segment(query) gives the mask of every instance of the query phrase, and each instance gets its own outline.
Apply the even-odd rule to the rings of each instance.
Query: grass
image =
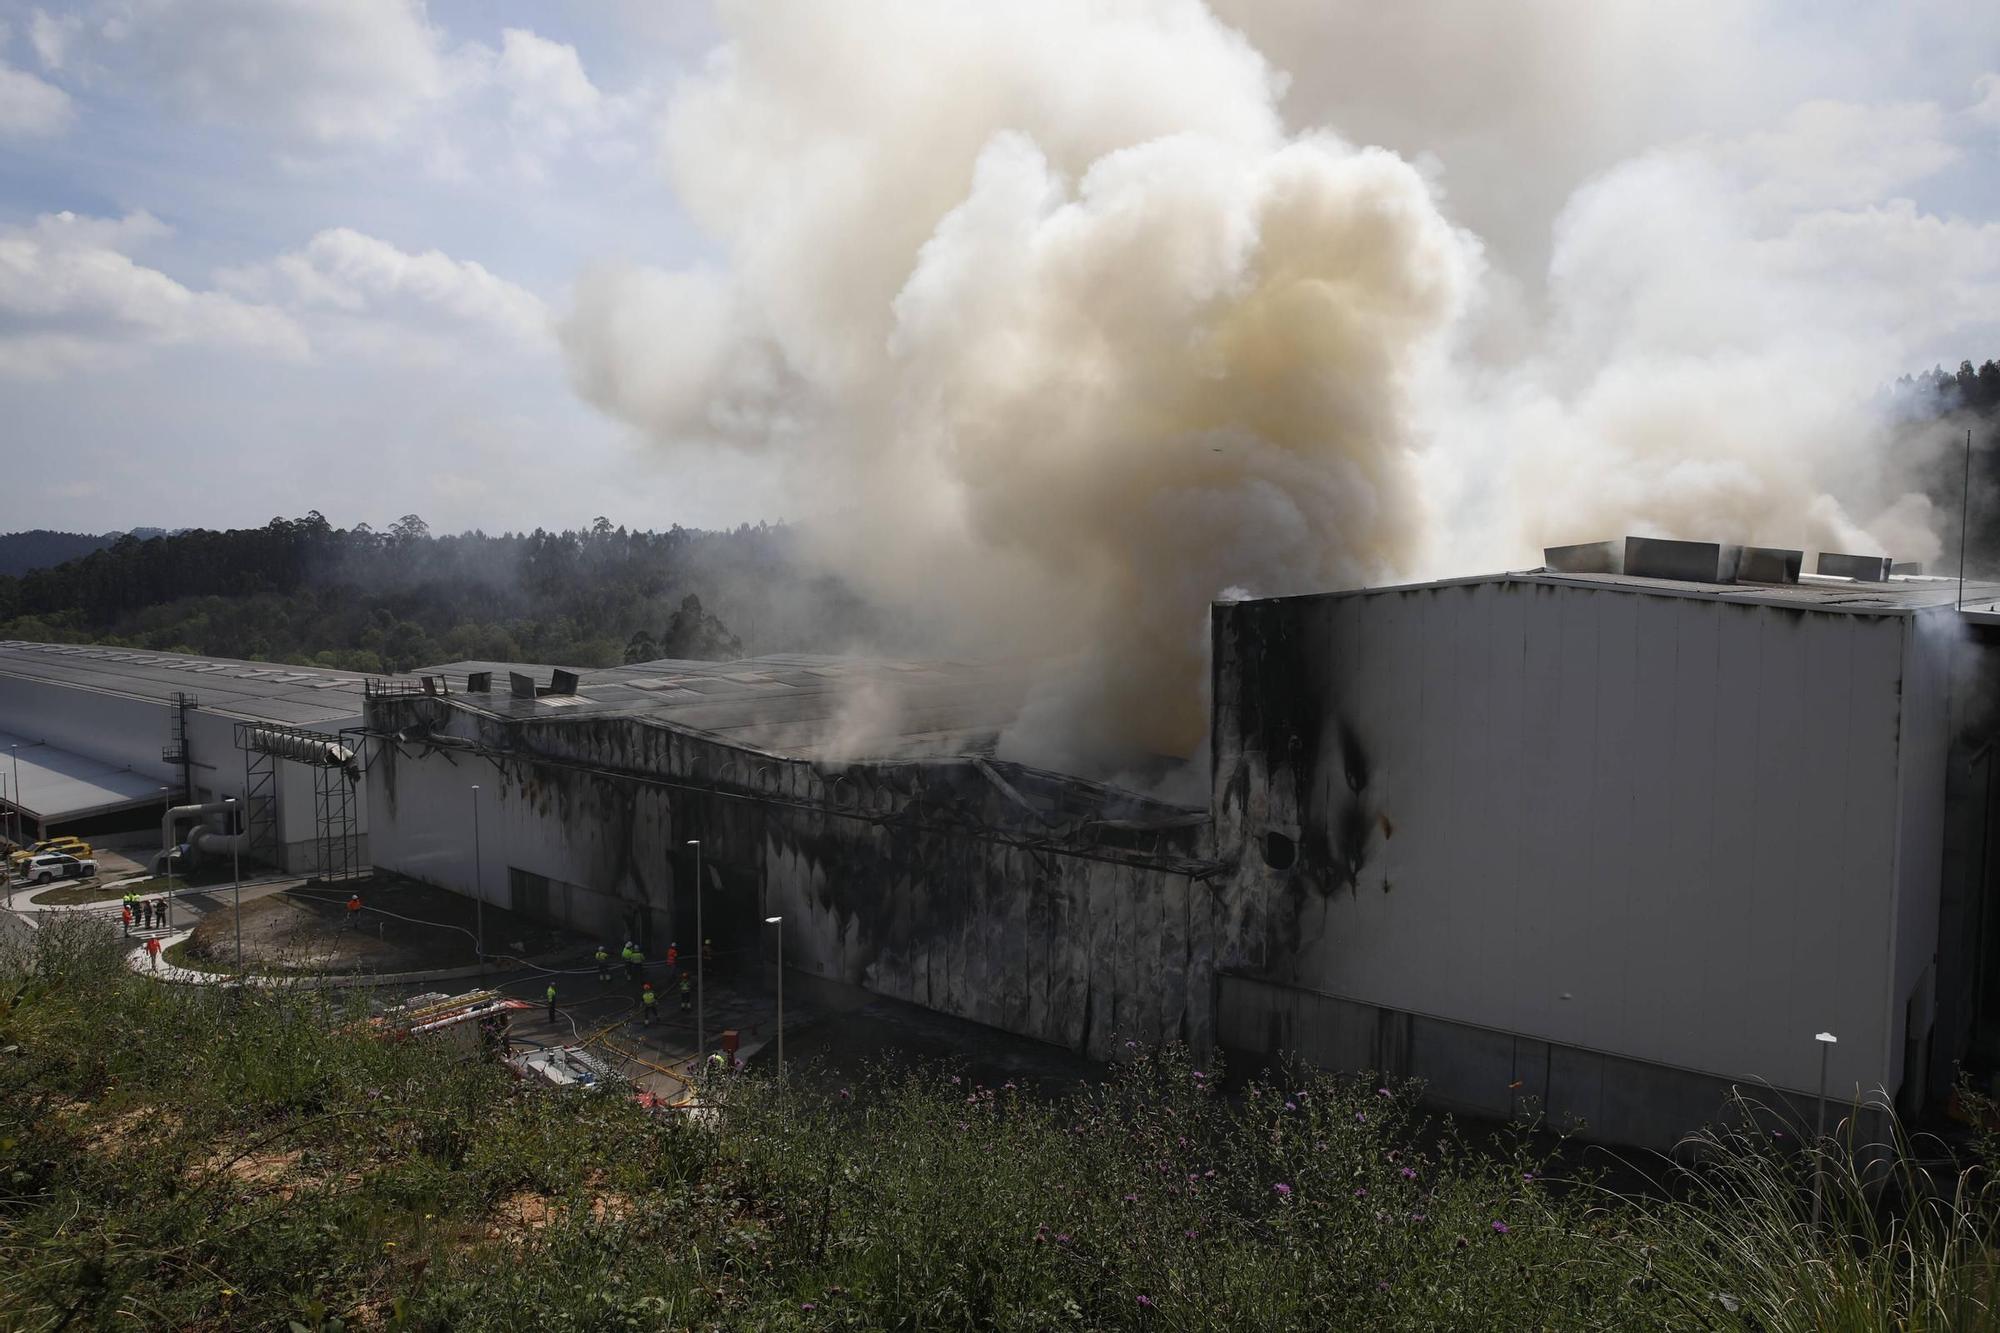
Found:
[[[129,890],[127,885],[107,885],[93,879],[75,883],[69,883],[40,892],[37,902],[42,905],[72,906],[114,902]],[[16,888],[16,894],[20,899],[37,890],[38,886],[29,884]]]
[[[1138,1052],[1102,1084],[1062,1099],[975,1085],[946,1069],[883,1071],[825,1098],[748,1076],[716,1094],[714,1116],[649,1115],[619,1097],[542,1091],[421,1044],[383,1044],[356,1031],[360,997],[161,988],[120,970],[118,940],[98,922],[54,921],[0,967],[0,1078],[0,1328],[785,1329],[1976,1329],[1993,1327],[1995,1207],[1983,1174],[1925,1171],[1910,1149],[1885,1157],[1836,1152],[1827,1226],[1809,1224],[1809,1161],[1765,1136],[1715,1133],[1666,1199],[1625,1198],[1590,1182],[1554,1180],[1526,1144],[1476,1151],[1417,1111],[1413,1088],[1306,1073],[1262,1078],[1229,1097],[1181,1051]]]

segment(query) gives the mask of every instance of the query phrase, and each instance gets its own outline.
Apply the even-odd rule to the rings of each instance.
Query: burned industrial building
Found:
[[[373,865],[654,955],[708,937],[742,957],[770,959],[769,917],[781,917],[787,984],[893,997],[1103,1059],[1129,1040],[1421,1077],[1442,1106],[1497,1117],[1533,1110],[1606,1139],[1663,1146],[1713,1114],[1732,1085],[1782,1099],[1816,1092],[1822,1032],[1834,1033],[1829,1088],[1842,1101],[1878,1090],[1911,1112],[1946,1090],[1962,1060],[1988,1057],[1993,973],[1990,652],[2000,625],[2000,587],[1892,572],[1887,560],[1779,550],[1633,538],[1550,550],[1540,568],[1440,582],[1218,604],[1212,611],[1211,793],[1195,807],[1000,758],[998,741],[1022,704],[1022,672],[994,665],[785,656],[726,663],[662,660],[606,669],[470,660],[371,681],[250,664],[188,664],[97,649],[0,644],[4,729],[137,774],[125,786],[198,775],[174,800],[250,796],[260,761],[278,770],[265,813],[293,870]],[[275,726],[326,737],[351,763],[304,765],[310,741],[260,751],[244,738]],[[93,724],[97,709],[131,711],[145,694],[151,726]],[[162,735],[178,725],[190,767],[159,769]],[[345,782],[352,809],[340,827],[323,789]],[[188,678],[205,682],[199,701],[171,699]]]

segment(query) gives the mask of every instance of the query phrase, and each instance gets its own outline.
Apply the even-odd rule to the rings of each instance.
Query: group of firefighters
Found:
[[[128,892],[121,896],[121,914],[125,934],[129,936],[135,925],[142,929],[154,929],[156,921],[159,928],[164,928],[168,921],[169,904],[166,898],[143,898],[136,893]]]
[[[646,960],[643,952],[629,938],[620,949],[620,956],[630,979],[640,984],[639,998],[645,1023],[651,1026],[657,1019],[659,998],[652,981],[645,978]],[[678,944],[669,944],[665,956],[666,976],[677,988],[680,1009],[683,1013],[691,1011],[694,980],[692,970],[681,968]],[[607,948],[600,944],[594,955],[599,982],[611,981],[611,960]],[[545,995],[550,1023],[556,1022],[557,1014],[557,988],[552,979],[547,985]],[[713,939],[705,939],[701,947],[701,961],[704,968],[714,964]]]

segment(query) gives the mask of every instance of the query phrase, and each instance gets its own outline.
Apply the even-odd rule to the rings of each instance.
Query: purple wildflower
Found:
[[[1068,1246],[1071,1242],[1073,1237],[1066,1233],[1056,1233],[1055,1240],[1058,1245]]]
[[[1355,1115],[1357,1122],[1365,1122],[1367,1118],[1366,1113],[1357,1111]]]
[[[852,1095],[849,1089],[843,1087],[839,1091],[838,1096],[841,1101],[847,1101],[851,1100]]]
[[[1385,1292],[1389,1291],[1391,1284],[1386,1280],[1380,1280],[1378,1283],[1378,1291]]]
[[[1354,1191],[1354,1197],[1359,1198],[1363,1198],[1367,1196],[1368,1192],[1365,1187],[1357,1187]]]
[[[1510,1228],[1503,1221],[1495,1220],[1492,1224],[1492,1228],[1496,1233],[1503,1234],[1509,1234]]]
[[[1377,1088],[1377,1095],[1384,1098],[1388,1098],[1392,1096],[1391,1090],[1385,1087]]]
[[[1148,1309],[1154,1308],[1154,1303],[1149,1296],[1141,1294],[1136,1297],[1139,1306]]]
[[[1407,1166],[1403,1166],[1400,1173],[1403,1178],[1407,1180],[1413,1180],[1417,1178],[1417,1173],[1414,1168]]]
[[[1206,1078],[1205,1072],[1199,1069],[1191,1071],[1191,1077],[1196,1080],[1202,1080]]]
[[[800,1307],[802,1312],[811,1312],[816,1309],[816,1303],[812,1302],[804,1302]]]
[[[1184,1231],[1184,1237],[1189,1240],[1193,1240],[1197,1238],[1198,1233],[1196,1229],[1188,1229]]]
[[[1136,1203],[1138,1199],[1137,1193],[1128,1193],[1122,1196],[1122,1201],[1126,1203]]]
[[[1289,1112],[1298,1110],[1295,1101],[1287,1100],[1284,1104],[1284,1110]]]
[[[1410,1220],[1414,1223],[1421,1223],[1427,1220],[1425,1214],[1421,1212],[1414,1212],[1410,1214]]]
[[[1273,1185],[1273,1191],[1282,1198],[1289,1198],[1292,1192],[1291,1186],[1284,1182],[1279,1182]]]
[[[1531,1172],[1524,1172],[1522,1177],[1523,1183],[1532,1183],[1536,1176]]]
[[[960,1077],[956,1075],[952,1075],[949,1080],[952,1086],[958,1086],[962,1083]]]

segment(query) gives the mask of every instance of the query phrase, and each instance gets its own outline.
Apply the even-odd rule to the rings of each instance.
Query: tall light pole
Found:
[[[485,959],[483,928],[483,911],[484,891],[479,816],[479,785],[471,785],[474,832],[476,923],[476,947],[479,961],[483,963]]]
[[[1829,1058],[1832,1045],[1837,1044],[1838,1038],[1829,1031],[1815,1034],[1815,1040],[1821,1045],[1821,1062],[1817,1126],[1815,1140],[1815,1179],[1813,1217],[1813,1225],[1816,1230],[1821,1219],[1823,1197],[1825,1150],[1824,1146]]]
[[[224,802],[229,808],[234,888],[236,962],[239,985],[242,981],[244,973],[241,932],[241,893],[239,812],[236,807],[236,797],[226,797]]]
[[[163,850],[167,881],[162,900],[164,915],[162,923],[163,928],[170,930],[171,912],[173,900],[174,864],[177,859],[174,846],[169,843]],[[171,787],[163,786],[158,789],[163,793],[163,799],[168,810],[172,809]],[[170,819],[166,824],[170,840],[172,825]]]
[[[782,914],[766,917],[764,922],[778,927],[777,936],[777,1072],[779,1085],[782,1089],[784,1072],[783,1055],[783,949]]]
[[[22,794],[18,762],[19,743],[11,744],[13,775],[13,803],[16,839],[17,845],[26,846],[22,804]]]
[[[696,869],[694,888],[697,910],[696,956],[697,963],[697,1063],[705,1057],[705,940],[702,919],[702,848],[700,840],[688,840],[687,844],[695,849]]]

